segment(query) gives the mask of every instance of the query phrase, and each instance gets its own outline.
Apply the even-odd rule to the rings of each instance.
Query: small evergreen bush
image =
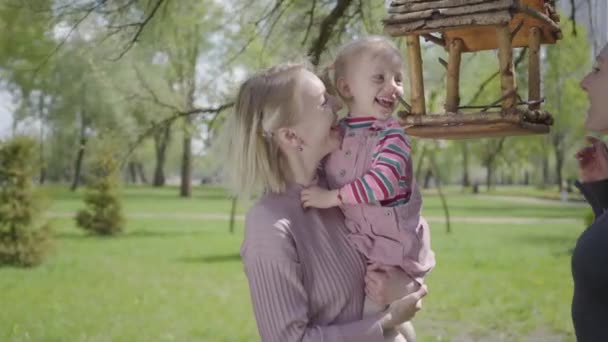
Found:
[[[91,233],[102,235],[114,235],[123,231],[125,222],[123,214],[121,201],[118,194],[120,163],[116,147],[107,141],[100,139],[97,143],[97,148],[92,151],[92,157],[87,168],[88,172],[86,178],[87,188],[84,200],[85,204],[85,208],[79,211],[76,216],[76,222],[79,227]]]
[[[0,141],[0,266],[9,265],[26,267],[38,265],[42,262],[52,249],[52,230],[48,222],[43,222],[41,218],[42,204],[40,196],[35,192],[32,180],[37,169],[36,162],[36,143],[31,138],[19,136],[5,141]]]

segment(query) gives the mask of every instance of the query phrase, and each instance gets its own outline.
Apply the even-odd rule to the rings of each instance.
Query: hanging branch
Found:
[[[214,122],[218,115],[223,111],[234,106],[234,102],[228,102],[217,107],[201,108],[197,108],[190,110],[177,112],[173,115],[158,122],[152,122],[150,127],[144,131],[144,133],[139,135],[136,140],[129,148],[124,158],[121,163],[121,168],[128,159],[128,158],[139,145],[148,137],[159,129],[172,125],[174,121],[184,117],[188,117],[192,115],[201,114],[215,114],[211,121]]]
[[[460,108],[464,108],[467,106],[471,106],[481,95],[490,82],[494,79],[500,74],[500,70],[491,75],[485,80],[481,83],[478,89],[469,102],[463,107],[458,107]],[[520,64],[523,61],[527,51],[527,48],[522,48],[517,58],[514,63],[514,68]]]
[[[320,25],[319,34],[308,51],[308,55],[311,56],[311,63],[316,66],[319,64],[321,55],[325,48],[340,18],[342,18],[353,1],[351,0],[338,0],[335,6],[331,11],[328,16],[324,18]]]

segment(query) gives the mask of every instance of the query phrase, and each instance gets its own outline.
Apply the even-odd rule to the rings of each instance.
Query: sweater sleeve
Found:
[[[311,324],[308,310],[309,306],[307,289],[303,285],[301,263],[306,260],[299,260],[294,242],[290,232],[289,221],[281,218],[275,222],[269,222],[268,215],[261,219],[248,215],[246,229],[255,234],[247,234],[241,253],[250,290],[253,309],[261,339],[265,342],[277,342],[350,341],[383,341],[383,333],[380,321],[382,313],[353,322],[323,326]]]
[[[398,192],[398,189],[406,184],[407,171],[409,167],[411,155],[411,143],[409,137],[404,133],[403,129],[397,128],[388,128],[382,131],[380,140],[373,156],[373,161],[370,169],[361,177],[343,186],[340,190],[342,201],[346,204],[375,203],[394,198]]]
[[[592,182],[581,183],[577,181],[575,184],[579,189],[593,209],[596,218],[605,212],[608,208],[608,179]]]

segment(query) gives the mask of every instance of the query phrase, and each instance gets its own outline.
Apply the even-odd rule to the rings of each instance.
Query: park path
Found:
[[[578,225],[582,224],[582,219],[570,218],[543,218],[521,217],[471,217],[455,216],[450,218],[450,222],[455,223],[488,224],[535,224],[539,223],[546,224],[569,224]],[[130,212],[125,215],[130,218],[157,219],[171,219],[194,220],[229,220],[231,215],[220,213],[203,213],[199,214],[187,213],[161,213],[139,212]],[[75,212],[61,212],[53,211],[46,213],[47,217],[56,218],[71,218],[75,216]],[[445,218],[440,216],[424,216],[429,223],[445,223]],[[244,220],[244,215],[236,215],[235,219],[240,221]]]

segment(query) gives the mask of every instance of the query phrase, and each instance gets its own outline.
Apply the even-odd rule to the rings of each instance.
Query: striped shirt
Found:
[[[349,129],[365,129],[380,133],[380,139],[371,156],[373,160],[371,167],[363,176],[343,186],[340,191],[344,204],[359,204],[363,203],[372,204],[378,203],[382,206],[392,207],[402,205],[408,202],[411,191],[410,187],[411,179],[411,140],[394,119],[388,119],[388,124],[373,117],[347,117],[341,122]]]

